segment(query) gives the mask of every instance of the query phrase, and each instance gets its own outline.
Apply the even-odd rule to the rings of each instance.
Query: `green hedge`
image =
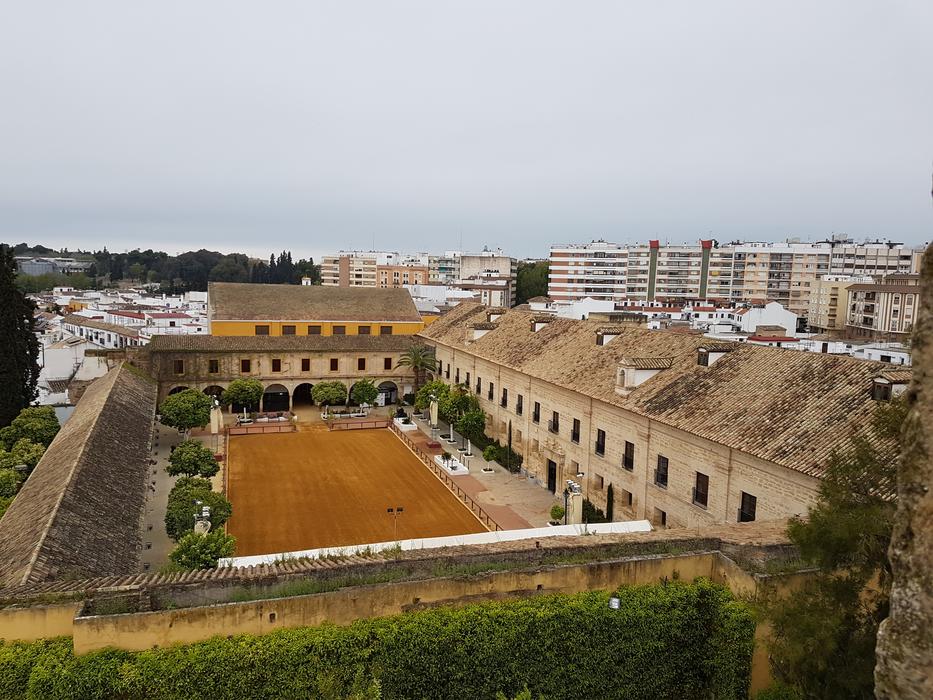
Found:
[[[418,612],[390,618],[360,621],[347,627],[327,626],[282,631],[263,636],[218,637],[201,643],[135,653],[109,650],[74,658],[67,639],[0,646],[0,699],[98,698],[185,700],[370,697],[380,685],[382,698],[494,698],[499,690],[511,697],[527,686],[536,698],[703,698],[730,699],[747,697],[754,628],[750,611],[721,587],[704,581],[695,583],[621,588],[619,610],[609,609],[607,592],[551,596]]]

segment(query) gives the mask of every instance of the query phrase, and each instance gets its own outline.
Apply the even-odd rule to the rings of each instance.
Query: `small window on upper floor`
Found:
[[[282,363],[281,359],[275,358],[272,361],[272,372],[282,372]]]
[[[240,369],[241,373],[251,373],[251,360],[247,359],[241,359],[240,364]]]
[[[282,335],[296,335],[296,325],[282,325]]]
[[[346,335],[346,326],[342,325],[335,325],[332,329],[333,335]]]
[[[371,335],[371,327],[367,325],[362,325],[358,327],[358,335]]]
[[[208,360],[208,372],[211,374],[215,374],[219,373],[219,360],[215,359]]]
[[[392,370],[393,366],[392,358],[390,357],[385,357],[384,360],[384,370],[387,371]]]
[[[268,336],[270,333],[270,325],[255,325],[255,336]]]
[[[393,335],[393,327],[390,325],[381,325],[380,328],[380,335]]]
[[[321,335],[321,325],[308,325],[308,335]]]
[[[174,374],[184,374],[184,360],[174,360],[173,364]]]

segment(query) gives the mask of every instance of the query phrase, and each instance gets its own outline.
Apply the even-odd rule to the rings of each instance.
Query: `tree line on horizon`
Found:
[[[157,284],[167,293],[190,291],[205,291],[209,282],[240,282],[266,284],[300,284],[303,277],[310,277],[313,284],[320,284],[320,269],[311,258],[294,261],[290,251],[270,255],[268,261],[253,258],[241,253],[225,254],[204,249],[186,252],[173,256],[161,251],[135,249],[124,253],[112,253],[105,247],[100,251],[60,250],[21,243],[11,247],[14,255],[59,256],[93,262],[87,274],[50,274],[34,276],[18,275],[18,283],[26,292],[38,292],[57,286],[72,286],[76,288],[92,288],[117,284],[122,281]]]

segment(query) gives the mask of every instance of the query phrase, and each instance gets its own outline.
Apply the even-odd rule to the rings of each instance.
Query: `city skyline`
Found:
[[[913,245],[929,240],[933,103],[924,72],[933,55],[923,29],[933,23],[933,5],[916,2],[885,8],[869,2],[788,3],[764,7],[726,2],[637,7],[598,3],[584,11],[561,4],[461,6],[420,2],[360,8],[291,3],[272,11],[245,3],[206,4],[196,9],[167,2],[145,12],[122,3],[94,2],[48,14],[42,7],[22,6],[0,32],[0,82],[6,98],[0,128],[7,137],[0,169],[0,240],[84,248],[245,251],[257,255],[283,249],[314,257],[338,247],[419,250],[501,247],[520,257],[545,256],[549,244],[588,240],[692,242],[700,238],[818,239],[839,231],[858,239],[881,236]]]

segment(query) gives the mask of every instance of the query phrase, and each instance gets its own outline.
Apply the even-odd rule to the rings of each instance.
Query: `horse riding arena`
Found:
[[[312,430],[287,433],[229,436],[227,467],[227,496],[233,505],[233,514],[227,524],[227,532],[237,538],[236,556],[242,556],[480,532],[487,531],[475,515],[388,429],[338,431]],[[400,507],[404,510],[397,518],[386,510]]]

